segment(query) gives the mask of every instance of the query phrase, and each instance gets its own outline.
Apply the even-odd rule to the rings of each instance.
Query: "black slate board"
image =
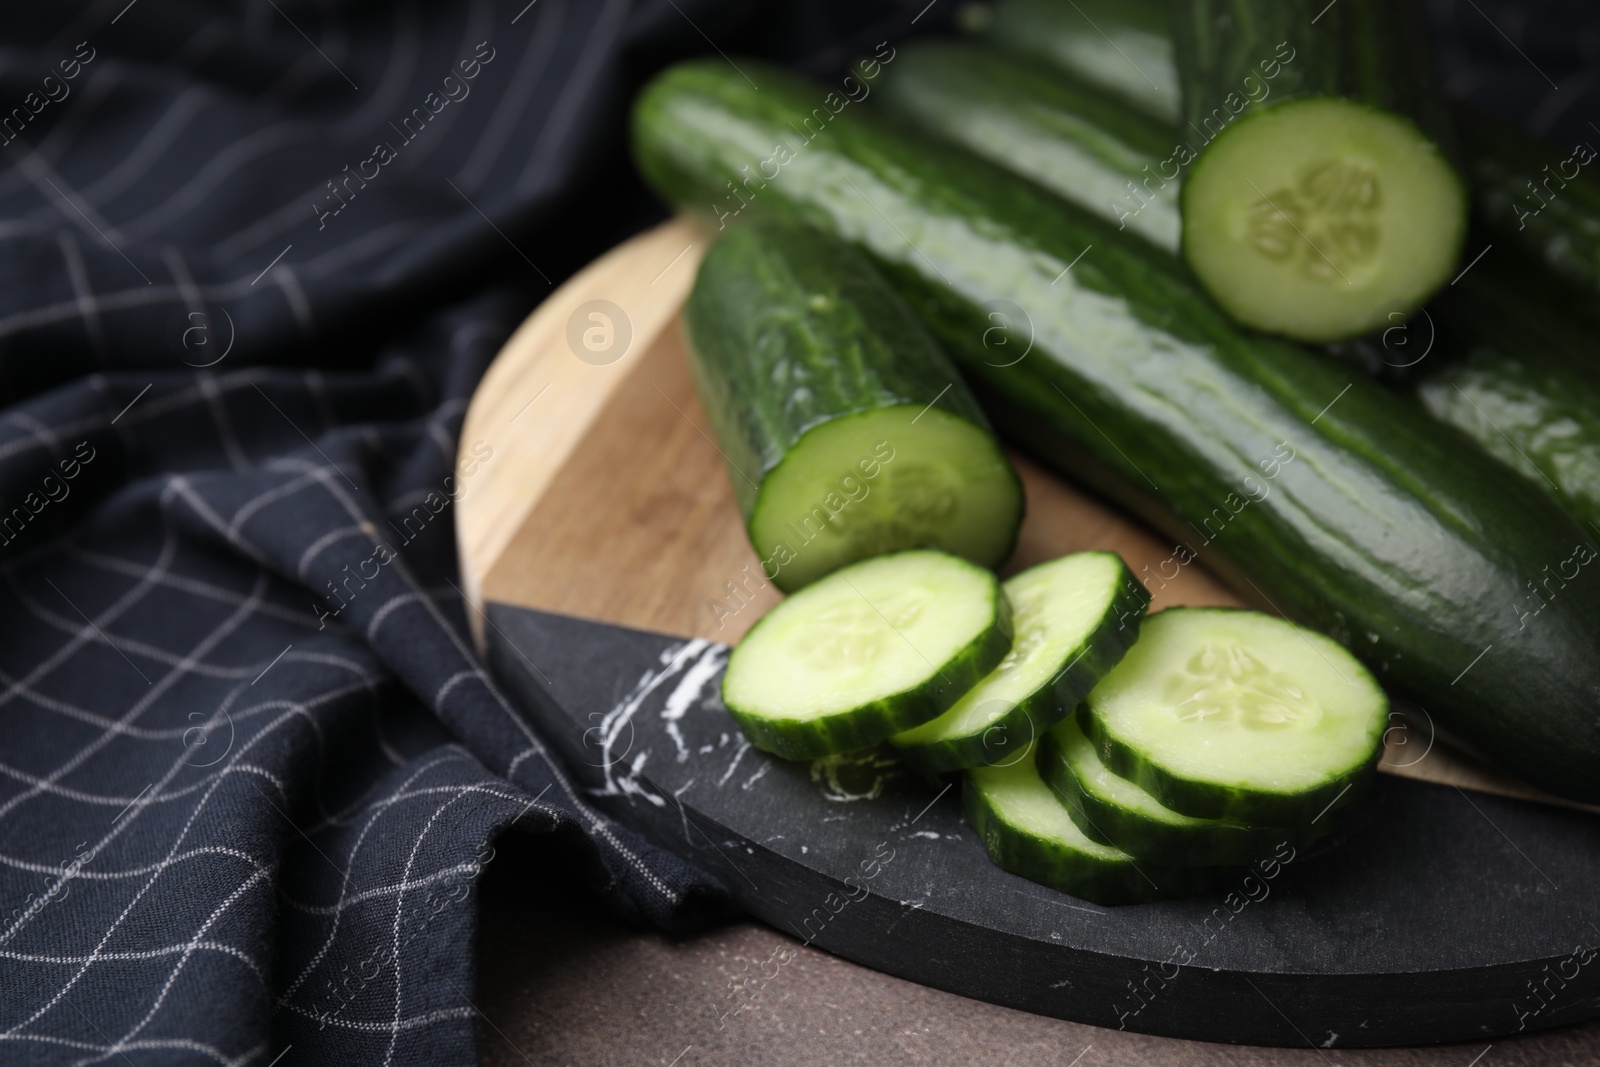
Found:
[[[959,786],[942,793],[880,753],[805,764],[777,760],[749,747],[717,698],[726,647],[494,603],[488,605],[490,665],[606,810],[656,843],[714,872],[748,911],[776,928],[866,966],[986,1001],[1102,1026],[1202,1040],[1323,1048],[1470,1041],[1586,1020],[1600,1014],[1600,821],[1584,813],[1382,776],[1348,815],[1332,844],[1249,876],[1245,871],[1208,896],[1156,904],[1104,909],[1006,873],[991,864],[960,815]],[[734,998],[709,1014],[739,1007]]]

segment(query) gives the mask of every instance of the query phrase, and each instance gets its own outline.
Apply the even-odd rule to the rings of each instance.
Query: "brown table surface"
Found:
[[[740,921],[682,939],[638,932],[611,918],[582,892],[540,890],[551,869],[509,847],[486,871],[482,882],[476,1003],[484,1062],[491,1067],[680,1067],[861,1064],[990,1065],[1009,1067],[1433,1067],[1593,1067],[1600,1064],[1600,1022],[1509,1039],[1417,1049],[1326,1050],[1262,1048],[1194,1042],[1102,1029],[991,1005],[856,966],[753,921]],[[719,1022],[742,967],[752,974],[781,946],[796,954],[746,1009]]]

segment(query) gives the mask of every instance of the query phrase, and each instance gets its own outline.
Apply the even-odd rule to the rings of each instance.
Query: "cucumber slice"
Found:
[[[1091,839],[1115,846],[1141,859],[1173,866],[1244,865],[1272,856],[1282,844],[1302,845],[1332,826],[1335,818],[1326,814],[1308,829],[1255,826],[1231,821],[1188,817],[1166,807],[1139,786],[1108,771],[1073,715],[1053,727],[1040,741],[1039,770],[1078,825]]]
[[[1009,653],[991,673],[939,717],[892,738],[908,765],[919,771],[932,774],[1010,760],[1057,721],[1068,715],[1091,689],[1123,657],[1136,638],[1149,595],[1116,553],[1084,551],[1035,566],[1010,578],[1002,587],[1013,611],[1013,644]]]
[[[1346,339],[1392,323],[1391,313],[1408,314],[1451,277],[1465,233],[1465,191],[1457,174],[1439,148],[1408,120],[1346,99],[1307,98],[1260,110],[1233,123],[1199,156],[1182,188],[1182,253],[1215,300],[1241,323],[1301,340],[1320,342]]]
[[[1185,815],[1263,825],[1306,825],[1343,798],[1374,766],[1388,712],[1387,697],[1364,667],[1332,639],[1271,616],[1237,609],[1177,609],[1161,612],[1145,621],[1139,642],[1088,697],[1082,722],[1106,768],[1144,788],[1165,806]]]
[[[1203,868],[1170,868],[1144,863],[1116,847],[1092,840],[1079,827],[1040,776],[1031,746],[1022,757],[1007,765],[973,768],[964,773],[963,804],[966,820],[982,840],[991,861],[1007,871],[1095,903],[1105,905],[1144,902],[1194,892],[1208,885],[1214,873]]]
[[[785,758],[802,759],[863,748],[939,715],[999,663],[1011,646],[1010,608],[994,576],[982,568],[937,550],[913,550],[862,561],[841,569],[785,599],[758,622],[731,653],[722,685],[722,701],[755,747]]]

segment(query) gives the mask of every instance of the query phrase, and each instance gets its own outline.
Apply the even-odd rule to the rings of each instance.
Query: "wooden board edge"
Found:
[[[481,655],[484,649],[483,581],[546,486],[630,370],[634,358],[649,349],[663,328],[672,323],[691,286],[709,238],[691,222],[680,217],[669,220],[626,240],[578,272],[536,307],[504,345],[475,391],[465,416],[458,444],[458,470],[471,461],[474,476],[456,502],[455,523],[462,588],[474,641]],[[590,338],[602,343],[597,350],[583,344]],[[594,352],[592,356],[579,356],[578,345]],[[522,420],[539,403],[538,417]],[[604,302],[584,312],[590,302]]]

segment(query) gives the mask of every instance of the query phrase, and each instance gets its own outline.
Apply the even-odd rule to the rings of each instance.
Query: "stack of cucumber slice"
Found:
[[[1270,616],[1233,609],[1172,609],[1142,621],[1149,595],[1112,552],[1082,552],[1038,565],[999,584],[990,572],[942,551],[911,550],[859,561],[805,587],[763,617],[731,654],[721,693],[728,709],[756,747],[790,759],[811,758],[891,741],[911,767],[930,773],[965,771],[965,813],[994,861],[1007,870],[1101,904],[1136,902],[1191,892],[1211,882],[1220,867],[1250,863],[1320,836],[1374,764],[1388,712],[1386,695],[1352,656],[1332,640]]]
[[[1132,651],[1097,685],[1075,714],[1052,727],[1038,743],[1036,758],[967,772],[966,811],[995,863],[1013,872],[1101,904],[1133,903],[1188,893],[1213,881],[1221,868],[1268,860],[1323,836],[1374,766],[1388,714],[1387,699],[1372,677],[1339,644],[1283,620],[1243,610],[1174,608],[1151,617]]]

